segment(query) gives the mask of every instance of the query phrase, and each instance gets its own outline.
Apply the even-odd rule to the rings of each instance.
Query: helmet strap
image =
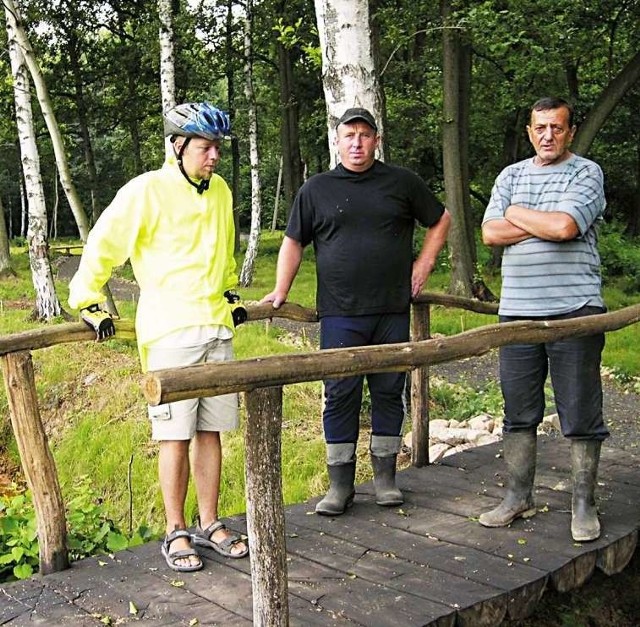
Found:
[[[180,170],[185,179],[193,186],[196,188],[198,194],[200,195],[209,188],[209,180],[203,179],[198,183],[197,183],[189,177],[184,168],[182,161],[182,157],[185,150],[191,138],[190,137],[186,137],[179,150],[176,156],[177,162]]]

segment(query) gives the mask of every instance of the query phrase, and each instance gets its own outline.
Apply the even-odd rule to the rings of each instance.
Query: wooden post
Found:
[[[425,365],[414,370],[411,374],[411,403],[412,425],[412,445],[411,450],[412,466],[419,467],[429,464],[429,366]],[[430,339],[430,303],[413,303],[412,308],[412,319],[411,324],[412,342]]]
[[[5,354],[1,356],[5,384],[10,410],[10,418],[27,483],[32,495],[36,516],[39,547],[40,573],[47,574],[66,569],[69,565],[66,543],[66,523],[64,507],[53,457],[49,448],[39,412],[32,359],[29,351]]]
[[[285,627],[289,625],[288,592],[288,575],[286,557],[285,522],[282,491],[281,455],[282,387],[270,387],[244,393],[247,417],[245,432],[247,523],[251,561],[251,569],[253,600],[253,624],[257,627]]]

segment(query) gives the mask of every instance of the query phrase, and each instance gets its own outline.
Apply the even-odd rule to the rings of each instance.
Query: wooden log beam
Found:
[[[21,351],[28,351],[50,347],[59,344],[95,340],[95,333],[82,322],[58,324],[17,333],[0,336],[0,355]],[[261,304],[247,306],[248,320],[253,321],[277,317],[304,322],[317,322],[318,318],[315,311],[293,303],[286,303],[276,311],[271,304]],[[136,340],[135,328],[133,320],[117,319],[114,322],[116,329],[115,339]]]
[[[491,303],[448,294],[433,292],[423,292],[412,301],[417,304],[429,304],[438,305],[446,307],[460,308],[466,310],[484,314],[491,314],[496,315],[498,311],[498,303]]]
[[[192,398],[209,396],[334,377],[342,377],[377,372],[395,372],[482,354],[499,346],[516,343],[540,343],[616,330],[640,321],[640,303],[614,312],[558,321],[519,321],[486,326],[449,337],[425,340],[419,342],[355,348],[331,349],[314,352],[193,366],[149,372],[143,379],[143,391],[148,402],[153,405]]]
[[[411,451],[412,466],[421,467],[429,463],[429,371],[428,364],[415,369],[411,374],[411,407],[412,427],[411,438],[412,442]],[[430,304],[416,304],[412,305],[411,335],[412,341],[422,341],[430,338]]]
[[[69,565],[66,544],[66,523],[64,505],[60,489],[54,460],[49,447],[39,411],[33,366],[30,352],[19,352],[0,357],[10,410],[10,418],[26,480],[32,495],[36,517],[39,546],[40,574],[47,574],[66,569]]]
[[[282,387],[272,387],[245,393],[246,419],[245,435],[247,523],[250,552],[253,605],[253,624],[259,627],[283,627],[289,625],[288,594],[288,575],[286,555],[285,522],[282,489],[281,458]]]

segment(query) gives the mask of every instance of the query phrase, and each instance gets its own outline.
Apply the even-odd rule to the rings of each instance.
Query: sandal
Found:
[[[204,565],[199,555],[196,550],[192,548],[180,550],[174,552],[170,552],[170,546],[176,539],[185,537],[191,540],[191,536],[186,529],[176,529],[164,538],[161,548],[161,552],[164,557],[167,564],[172,570],[179,572],[192,572],[202,569]],[[192,557],[198,557],[198,563],[194,564],[178,564],[177,561],[186,559]]]
[[[191,535],[193,543],[197,545],[209,548],[226,557],[237,559],[247,556],[249,552],[246,536],[234,531],[228,529],[221,521],[217,520],[206,528],[202,530],[199,520],[194,532]],[[226,530],[230,533],[226,538],[218,542],[212,539],[213,534],[219,530]],[[233,553],[232,550],[238,543],[245,543],[245,550],[238,553]]]

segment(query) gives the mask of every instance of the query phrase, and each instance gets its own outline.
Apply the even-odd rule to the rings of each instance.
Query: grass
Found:
[[[163,510],[157,483],[157,445],[150,440],[145,401],[140,392],[140,375],[136,347],[131,343],[114,339],[105,344],[88,343],[62,345],[35,352],[33,357],[42,418],[48,431],[64,494],[78,477],[89,475],[107,507],[110,517],[124,528],[148,525],[159,533],[163,525]],[[313,382],[285,386],[282,440],[284,502],[300,502],[326,489],[323,435],[321,425],[321,383]],[[28,320],[34,301],[27,254],[24,249],[13,249],[12,262],[18,276],[0,281],[0,334],[13,333],[40,325]],[[433,417],[465,418],[484,411],[500,412],[501,400],[497,384],[492,384],[478,395],[457,385],[432,385]],[[265,321],[240,326],[234,344],[237,359],[312,350],[313,348]],[[223,517],[245,511],[243,430],[223,435],[224,465],[221,490],[220,512]],[[640,357],[630,348],[640,344],[640,325],[632,326],[608,335],[603,362],[624,377],[640,376]],[[274,287],[276,255],[283,235],[264,233],[252,287],[238,289],[245,301],[257,301]],[[432,334],[450,335],[495,322],[494,317],[434,306],[431,319]],[[289,300],[311,308],[315,302],[315,273],[312,250],[307,250]],[[8,410],[5,395],[0,392],[0,409],[5,419],[0,425],[0,440],[17,466],[19,459],[8,428]],[[609,285],[605,293],[612,309],[640,301],[640,296],[632,297]],[[449,280],[446,270],[439,269],[429,282],[428,290],[444,291]],[[118,302],[121,317],[133,318],[136,309],[132,302]],[[196,513],[195,495],[190,489],[187,502],[187,514],[193,519]],[[358,481],[370,478],[369,463],[358,465]],[[60,281],[55,285],[61,302],[66,305],[67,285]],[[357,454],[365,457],[368,438],[363,433]],[[131,279],[130,268],[123,267],[117,273]],[[362,416],[364,432],[369,418]],[[494,279],[490,287],[497,293]]]

